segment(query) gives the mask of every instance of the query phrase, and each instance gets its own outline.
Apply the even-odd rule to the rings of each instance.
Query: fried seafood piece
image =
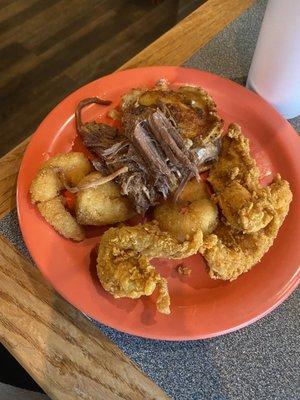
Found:
[[[229,128],[228,133],[223,139],[218,161],[212,167],[210,171],[208,180],[211,184],[216,194],[216,198],[224,216],[229,224],[236,229],[244,233],[252,233],[257,232],[268,225],[274,217],[276,213],[274,207],[272,194],[269,186],[264,187],[260,184],[259,179],[260,173],[255,161],[250,154],[249,141],[243,135],[239,126],[233,123]]]
[[[121,195],[120,187],[114,182],[110,181],[94,188],[90,187],[80,190],[77,195],[75,204],[76,218],[79,223],[85,225],[96,225],[98,226],[122,222],[132,217],[135,213],[128,198]],[[92,172],[81,180],[78,187],[84,187],[97,181],[103,176],[98,172]]]
[[[31,199],[32,203],[36,203],[41,214],[52,227],[65,237],[77,241],[84,240],[84,232],[75,219],[64,206],[63,198],[59,193],[67,186],[77,185],[82,178],[91,171],[92,167],[89,161],[82,153],[76,152],[70,152],[72,153],[60,154],[52,157],[44,163],[32,182],[30,189]]]
[[[68,153],[62,153],[54,156],[45,161],[32,182],[30,189],[31,199],[33,203],[49,200],[59,195],[60,191],[64,188],[64,181],[70,186],[77,185],[84,176],[91,172],[92,167],[88,159],[84,155],[83,153],[77,152],[72,152]]]
[[[72,239],[76,241],[80,241],[84,239],[85,235],[83,228],[78,224],[76,220],[66,209],[64,205],[63,199],[60,195],[49,200],[42,202],[38,203],[37,206],[41,214],[50,225],[59,233],[66,238]]]
[[[220,222],[214,232],[206,238],[203,246],[200,251],[206,260],[208,265],[210,277],[214,279],[230,280],[234,280],[241,274],[246,272],[259,261],[272,245],[285,218],[289,209],[289,205],[292,200],[292,194],[288,182],[277,176],[274,181],[269,187],[269,200],[273,208],[273,216],[270,222],[264,227],[254,233],[244,234],[233,227],[223,222]]]
[[[183,190],[180,194],[176,203],[171,199],[155,207],[154,212],[154,217],[158,222],[161,229],[169,233],[175,237],[180,241],[187,240],[195,234],[200,228],[202,231],[204,236],[211,233],[217,225],[218,221],[218,211],[216,206],[210,198],[206,183],[202,181],[198,182],[195,179],[188,182]]]
[[[99,279],[104,289],[110,293],[116,298],[126,297],[131,298],[138,298],[144,295],[149,297],[158,286],[157,310],[166,314],[170,313],[170,300],[168,291],[167,282],[155,269],[150,263],[150,259],[155,257],[178,258],[182,258],[197,253],[200,247],[203,243],[203,236],[201,230],[196,233],[190,240],[180,243],[168,233],[161,231],[155,222],[152,222],[131,227],[125,226],[108,229],[101,238],[97,262],[97,271]]]

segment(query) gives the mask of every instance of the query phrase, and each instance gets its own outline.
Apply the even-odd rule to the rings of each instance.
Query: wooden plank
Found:
[[[103,400],[137,400],[152,399],[163,400],[168,399],[167,395],[147,377],[109,339],[96,328],[78,311],[65,301],[48,286],[38,270],[31,265],[10,243],[0,237],[0,340],[12,354],[51,398],[69,400]]]
[[[139,66],[160,65],[180,65],[207,42],[230,22],[249,7],[255,1],[251,0],[208,0],[208,1],[149,46],[119,68],[120,70]],[[0,217],[4,216],[15,207],[15,186],[16,178],[22,155],[25,150],[28,140],[27,138],[22,144],[18,146],[0,160]]]
[[[148,45],[148,35],[156,38],[155,34],[161,35],[166,29],[166,25],[172,26],[177,17],[177,0],[169,0],[162,2],[159,6],[160,12],[156,11],[158,7],[154,7],[146,13],[130,23],[124,25],[123,29],[115,30],[114,34],[107,37],[104,43],[99,46],[95,46],[88,52],[81,57],[64,70],[64,73],[71,79],[82,85],[86,82],[86,80],[90,81],[99,75],[99,71],[105,74],[110,73],[121,65],[125,61],[124,54],[126,54],[128,58],[135,55],[141,49]],[[150,26],[147,30],[147,35],[145,35],[145,25]],[[134,31],[134,43],[131,39]],[[91,65],[87,71],[86,66],[87,64]]]
[[[9,0],[5,2],[5,1],[1,0],[1,8],[0,22],[1,22],[8,19],[13,17],[17,14],[27,9],[33,4],[37,2],[39,0],[23,0],[13,1]]]
[[[123,65],[120,69],[125,69],[132,68],[143,65],[144,66],[158,65],[162,64],[167,65],[180,65],[185,61],[194,53],[207,43],[228,24],[236,18],[251,5],[254,3],[254,0],[208,0],[208,1],[155,41]]]
[[[15,148],[0,159],[0,219],[4,216],[11,210],[15,207],[16,203],[16,186],[17,176],[24,152],[30,140],[30,136]]]

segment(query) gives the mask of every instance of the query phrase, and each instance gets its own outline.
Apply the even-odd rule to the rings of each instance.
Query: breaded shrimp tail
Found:
[[[83,230],[76,220],[64,206],[63,198],[59,193],[64,189],[66,184],[72,186],[78,184],[81,179],[91,171],[92,167],[90,163],[83,153],[75,152],[71,152],[66,154],[59,154],[52,157],[43,164],[32,183],[30,189],[31,199],[32,203],[36,203],[41,214],[51,226],[63,236],[74,240],[75,241],[80,241],[84,239],[85,235]]]

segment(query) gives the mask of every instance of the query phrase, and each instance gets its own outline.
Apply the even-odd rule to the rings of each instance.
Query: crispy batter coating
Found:
[[[41,214],[51,226],[63,236],[78,241],[84,239],[84,232],[76,220],[64,207],[63,199],[60,195],[61,190],[65,188],[65,184],[72,186],[77,185],[82,178],[91,171],[92,168],[90,163],[83,153],[76,152],[70,152],[72,153],[60,154],[52,157],[43,164],[32,183],[30,189],[31,199],[32,203],[36,203]]]
[[[177,202],[175,204],[171,199],[155,207],[154,212],[154,216],[162,230],[168,232],[180,241],[187,240],[200,229],[202,230],[204,236],[212,232],[215,228],[218,222],[218,211],[216,206],[211,200],[205,182],[202,181],[198,182],[195,179],[188,182],[179,197]]]
[[[152,294],[157,285],[158,287],[157,310],[163,313],[170,313],[170,300],[166,280],[160,276],[148,260],[155,257],[182,258],[197,253],[203,242],[203,236],[201,230],[196,233],[190,240],[180,243],[168,233],[161,231],[155,222],[130,227],[126,226],[115,228],[111,228],[106,231],[102,237],[99,248],[97,270],[98,276],[103,288],[109,292],[116,298],[124,297],[133,298],[138,298],[144,295],[148,296]]]
[[[206,239],[201,251],[207,261],[210,277],[215,279],[230,280],[236,279],[239,275],[248,271],[254,265],[261,260],[263,256],[269,249],[277,235],[278,231],[284,220],[289,210],[289,205],[292,200],[292,194],[288,182],[277,176],[272,184],[268,188],[268,200],[272,207],[273,212],[271,221],[265,226],[256,232],[245,234],[224,222],[220,222],[214,232]]]
[[[85,176],[91,172],[92,168],[91,164],[84,154],[80,152],[71,152],[69,153],[62,153],[54,156],[50,158],[43,164],[43,168],[55,167],[63,171],[69,185],[72,186],[76,186]]]
[[[92,168],[90,163],[83,153],[75,152],[71,152],[69,153],[63,153],[54,156],[45,161],[32,182],[30,189],[31,199],[32,203],[47,201],[57,196],[64,187],[61,175],[62,172],[64,178],[70,186],[77,185],[82,178],[90,172]]]
[[[224,216],[229,224],[236,229],[244,233],[252,233],[257,232],[268,225],[276,213],[273,205],[271,191],[269,186],[262,187],[259,181],[259,170],[254,160],[250,155],[249,140],[242,135],[241,129],[237,124],[232,124],[229,128],[228,133],[223,139],[222,146],[218,160],[211,169],[208,180],[211,183],[216,194],[216,198]]]
[[[269,222],[273,219],[275,212],[272,202],[271,190],[269,186],[263,188],[258,187],[252,191],[248,190],[237,181],[233,181],[217,196],[218,202],[227,221],[231,226],[245,233],[253,233],[258,231],[268,225]]]
[[[66,210],[64,206],[62,197],[58,196],[54,198],[37,204],[38,209],[47,222],[59,233],[66,238],[72,239],[76,241],[80,241],[84,239],[85,235],[83,230],[81,226],[77,223],[74,217]]]
[[[122,222],[128,219],[134,215],[134,211],[128,198],[121,195],[120,189],[118,185],[112,181],[111,181],[95,188],[82,189],[77,195],[75,207],[77,220],[80,224],[87,225],[98,225],[98,226],[117,223],[118,222]],[[81,180],[79,186],[88,184],[96,180],[103,175],[98,172],[92,172]]]
[[[59,195],[60,191],[64,188],[63,184],[58,175],[56,170],[53,168],[41,168],[32,182],[30,189],[31,199],[32,203],[42,202],[50,200],[54,198]]]

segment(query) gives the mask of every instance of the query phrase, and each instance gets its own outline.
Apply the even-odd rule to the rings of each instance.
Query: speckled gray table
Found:
[[[252,325],[239,331],[215,339],[186,342],[173,342],[146,340],[121,333],[100,324],[95,324],[130,357],[159,385],[175,400],[198,400],[205,399],[226,400],[233,399],[262,400],[267,399],[296,400],[300,399],[299,382],[300,359],[299,289],[276,310],[266,317]],[[262,19],[266,1],[258,1],[253,7],[226,28],[216,37],[189,60],[185,65],[214,72],[241,83],[245,82]],[[30,258],[20,233],[15,210],[0,221],[0,233],[5,236]],[[300,117],[290,122],[300,131]]]

